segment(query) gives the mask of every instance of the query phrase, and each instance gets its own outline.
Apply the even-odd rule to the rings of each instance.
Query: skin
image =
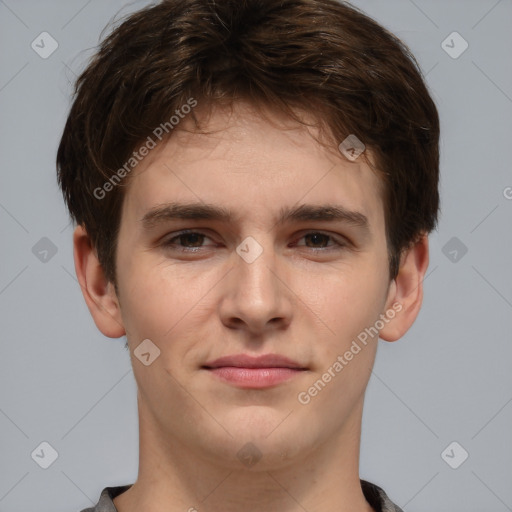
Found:
[[[298,394],[312,386],[361,333],[399,302],[401,309],[379,332],[380,339],[392,342],[406,334],[420,310],[423,293],[422,283],[428,264],[428,239],[426,235],[402,257],[398,278],[389,281],[383,207],[378,178],[361,158],[351,163],[334,146],[328,149],[314,140],[319,133],[269,111],[265,120],[252,106],[239,102],[232,110],[215,106],[206,128],[214,132],[207,135],[177,130],[168,141],[152,151],[134,170],[123,205],[117,255],[118,294],[105,277],[85,230],[80,225],[74,232],[75,269],[87,304],[99,331],[111,338],[127,335],[138,395],[140,445],[139,477],[130,489],[113,500],[119,512],[209,511],[372,512],[359,484],[359,453],[364,393],[373,367],[378,341],[376,335],[306,406],[298,401]],[[289,380],[267,389],[244,389],[222,381],[200,367],[209,360],[241,352],[256,355],[275,353],[287,356],[307,368]],[[231,223],[208,220],[171,220],[145,232],[140,219],[152,207],[169,201],[198,202],[225,206],[237,215]],[[306,221],[275,225],[281,206],[334,203],[367,215],[369,235],[344,222]],[[133,353],[144,339],[149,339],[160,349],[160,356],[146,367]],[[250,235],[263,247],[260,257],[248,264],[235,250]],[[241,462],[236,453],[250,441],[263,456],[251,468]],[[206,237],[174,239],[175,248],[162,245],[187,227],[203,233]],[[304,235],[317,231],[329,236],[317,238]],[[192,127],[185,118],[180,127]],[[345,241],[345,246],[337,246],[334,240]],[[196,245],[196,252],[182,252]]]

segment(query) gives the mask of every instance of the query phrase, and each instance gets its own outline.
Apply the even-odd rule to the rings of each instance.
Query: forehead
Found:
[[[133,171],[123,204],[123,218],[139,224],[150,209],[169,202],[200,203],[219,205],[234,213],[236,218],[263,219],[263,212],[275,221],[284,208],[304,203],[315,204],[338,204],[347,210],[359,212],[368,218],[374,230],[383,229],[382,183],[365,161],[360,158],[352,162],[343,157],[335,145],[327,146],[319,142],[323,137],[317,129],[305,126],[285,117],[267,112],[263,116],[250,105],[239,104],[229,108],[214,107],[201,126],[204,132],[196,132],[190,118],[185,118],[170,138],[153,150]],[[201,116],[201,110],[195,114]]]

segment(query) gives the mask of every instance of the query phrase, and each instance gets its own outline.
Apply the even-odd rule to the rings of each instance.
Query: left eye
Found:
[[[206,239],[210,239],[204,233],[193,231],[185,231],[177,234],[163,243],[164,247],[176,248],[191,251],[197,250],[203,247],[202,243]],[[337,240],[331,235],[321,232],[312,231],[303,235],[299,240],[302,239],[309,240],[314,245],[320,245],[320,247],[308,246],[308,248],[314,249],[322,249],[332,247],[327,245],[330,240],[334,242],[334,245],[342,247],[346,245],[343,241]],[[179,243],[175,243],[178,239]]]
[[[338,245],[343,245],[338,242],[334,240],[332,236],[321,232],[311,232],[302,236],[301,238],[308,239],[314,244],[320,244],[324,247],[310,247],[316,249],[325,247],[324,243],[327,244],[329,239],[334,241],[334,243]]]

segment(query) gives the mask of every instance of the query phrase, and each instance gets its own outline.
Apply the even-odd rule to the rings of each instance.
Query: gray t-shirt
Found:
[[[361,480],[361,485],[363,493],[367,501],[376,512],[403,512],[403,510],[393,503],[386,494],[383,489],[365,480]],[[130,488],[132,484],[121,486],[104,488],[100,496],[98,503],[93,507],[82,510],[81,512],[118,512],[112,500]]]

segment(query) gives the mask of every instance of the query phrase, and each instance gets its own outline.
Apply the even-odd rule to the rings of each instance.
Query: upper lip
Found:
[[[255,357],[245,354],[237,354],[222,357],[208,362],[203,365],[203,367],[208,369],[224,367],[257,368],[281,368],[306,369],[297,362],[283,356],[275,354],[269,354]]]

